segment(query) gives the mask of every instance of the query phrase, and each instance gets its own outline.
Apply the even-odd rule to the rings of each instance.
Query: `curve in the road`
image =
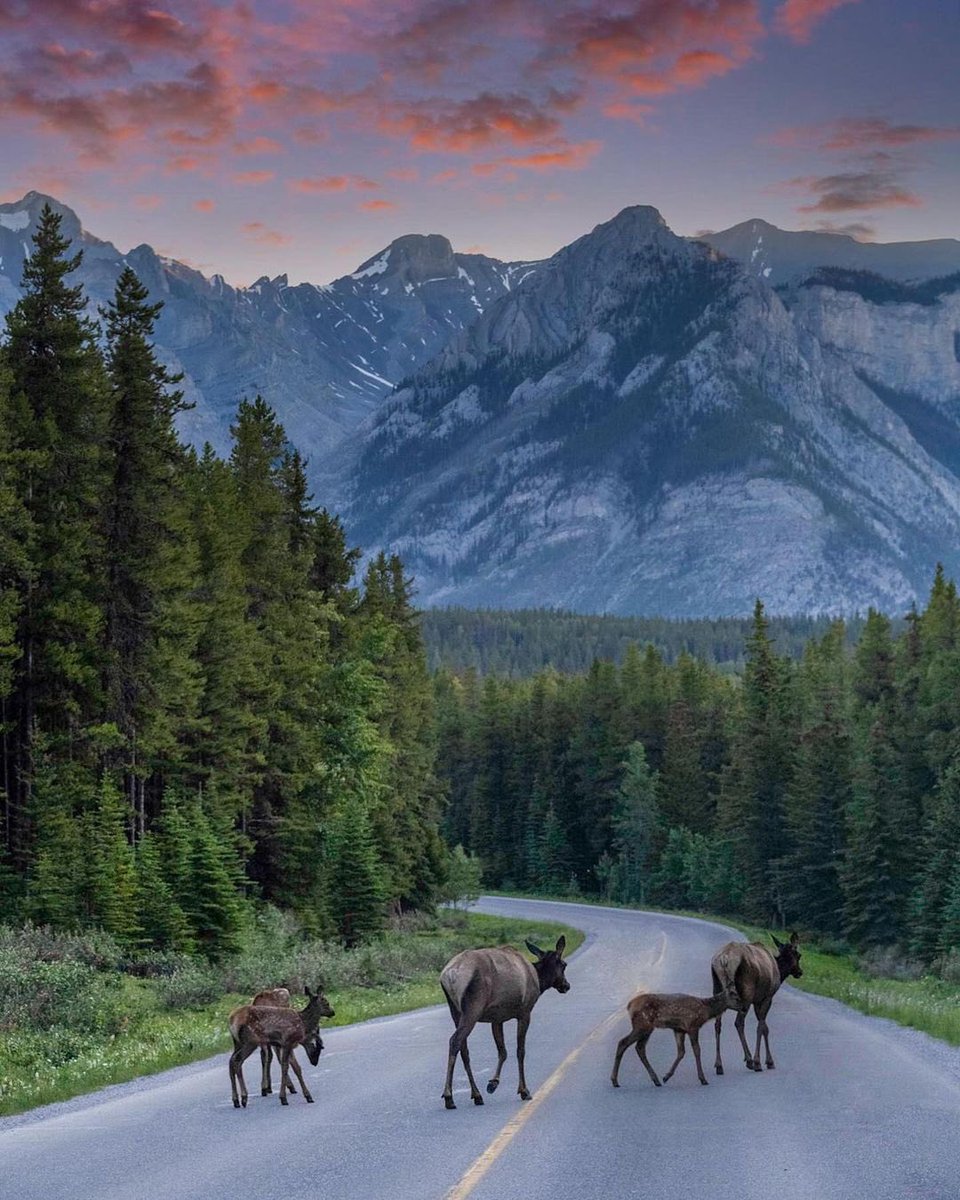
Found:
[[[589,938],[569,963],[570,993],[547,992],[534,1010],[527,1046],[527,1075],[535,1099],[523,1106],[515,1096],[516,1067],[512,1049],[500,1091],[479,1109],[467,1103],[448,1113],[440,1100],[451,1021],[445,1006],[325,1032],[326,1052],[307,1075],[316,1104],[252,1096],[249,1109],[236,1111],[231,1104],[225,1056],[0,1122],[0,1176],[19,1200],[271,1200],[515,1200],[634,1196],[712,1200],[957,1200],[960,1195],[960,1051],[784,986],[774,1001],[768,1022],[777,1071],[746,1072],[732,1023],[725,1023],[726,1075],[701,1088],[689,1055],[667,1086],[655,1090],[634,1055],[624,1060],[619,1091],[608,1082],[616,1042],[628,1029],[625,1003],[638,989],[710,993],[710,957],[733,933],[720,925],[657,914],[491,897],[480,905],[488,913],[563,921],[586,931]],[[470,1044],[478,1080],[491,1073],[496,1055],[482,1025]],[[655,1066],[673,1057],[673,1038],[655,1033],[647,1049]],[[462,1072],[455,1082],[462,1099],[469,1095]]]

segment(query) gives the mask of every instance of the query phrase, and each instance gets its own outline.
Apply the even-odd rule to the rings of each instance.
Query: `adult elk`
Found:
[[[287,1008],[291,1007],[291,993],[286,987],[278,987],[264,990],[256,994],[250,1002],[251,1006],[263,1006]],[[262,1074],[261,1091],[262,1096],[272,1094],[271,1065],[273,1054],[272,1048],[268,1045],[260,1048]],[[296,1088],[288,1081],[288,1090],[295,1094]]]
[[[684,1038],[689,1037],[694,1054],[699,1082],[706,1086],[708,1082],[702,1070],[699,1041],[699,1030],[708,1021],[719,1016],[726,1008],[734,1005],[736,997],[724,990],[710,997],[701,999],[690,995],[639,993],[628,1002],[627,1009],[631,1022],[631,1032],[619,1041],[611,1077],[612,1086],[619,1087],[618,1076],[622,1056],[631,1044],[635,1044],[638,1055],[656,1087],[662,1085],[646,1056],[646,1044],[654,1029],[662,1028],[674,1030],[677,1047],[677,1055],[671,1067],[663,1077],[663,1082],[669,1081],[685,1054]]]
[[[228,1063],[234,1107],[246,1107],[248,1096],[241,1065],[255,1048],[268,1046],[277,1051],[281,1066],[280,1103],[286,1107],[290,1065],[296,1073],[304,1099],[311,1104],[313,1100],[293,1051],[297,1045],[304,1045],[311,1065],[317,1065],[323,1045],[318,1031],[320,1019],[336,1015],[320,988],[314,991],[304,988],[309,1001],[303,1010],[273,1006],[244,1005],[234,1010],[229,1016],[229,1026],[235,1047]],[[237,1080],[241,1091],[238,1097]]]
[[[524,1073],[525,1043],[532,1009],[542,994],[552,987],[563,994],[571,988],[565,977],[566,963],[562,957],[566,942],[562,935],[553,950],[544,951],[528,940],[525,945],[537,960],[532,964],[513,946],[468,950],[456,955],[443,969],[440,980],[456,1029],[450,1040],[446,1078],[443,1097],[447,1109],[455,1109],[452,1091],[453,1072],[458,1054],[462,1058],[475,1106],[484,1104],[471,1069],[467,1040],[477,1022],[490,1023],[498,1054],[496,1071],[487,1084],[487,1092],[492,1094],[498,1087],[502,1068],[507,1058],[503,1030],[505,1021],[517,1019],[518,1094],[523,1101],[531,1098]]]
[[[760,1059],[761,1037],[766,1047],[766,1067],[774,1070],[775,1064],[771,1054],[766,1017],[774,996],[782,983],[788,976],[801,977],[799,939],[795,931],[786,944],[771,935],[777,949],[776,957],[761,943],[730,942],[715,953],[711,963],[714,992],[734,990],[738,1001],[731,1005],[738,1013],[735,1023],[744,1053],[745,1064],[749,1070],[761,1071]],[[744,1032],[746,1016],[752,1004],[757,1020],[757,1037],[755,1054],[751,1056]],[[716,1074],[723,1075],[720,1045],[722,1014],[716,1017]]]

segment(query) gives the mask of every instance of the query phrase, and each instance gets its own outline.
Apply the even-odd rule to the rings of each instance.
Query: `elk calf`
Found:
[[[256,994],[250,1002],[251,1006],[263,1006],[287,1008],[291,1007],[291,997],[289,989],[285,987],[277,987],[264,990]],[[261,1096],[272,1094],[271,1065],[273,1054],[272,1048],[268,1045],[260,1048],[262,1074],[261,1089]],[[291,1093],[295,1093],[295,1087],[288,1081],[288,1089]]]
[[[318,1031],[320,1019],[336,1015],[320,988],[314,992],[305,987],[308,1003],[304,1010],[262,1005],[244,1005],[230,1013],[229,1026],[235,1047],[228,1063],[234,1107],[246,1107],[248,1096],[241,1065],[256,1048],[272,1047],[280,1057],[281,1071],[280,1103],[286,1105],[289,1086],[289,1066],[296,1073],[304,1099],[311,1104],[313,1100],[293,1052],[296,1045],[304,1045],[311,1065],[317,1065],[323,1045]]]
[[[702,1070],[699,1042],[699,1029],[731,1005],[731,999],[725,991],[705,999],[683,994],[663,994],[641,993],[632,998],[626,1007],[632,1024],[631,1032],[619,1042],[611,1077],[612,1086],[619,1087],[618,1076],[622,1056],[631,1044],[636,1044],[637,1053],[656,1087],[662,1085],[646,1056],[646,1043],[655,1028],[665,1028],[674,1030],[677,1047],[677,1056],[669,1070],[663,1077],[663,1083],[671,1078],[685,1053],[684,1040],[689,1037],[694,1053],[699,1081],[706,1086],[708,1082]]]

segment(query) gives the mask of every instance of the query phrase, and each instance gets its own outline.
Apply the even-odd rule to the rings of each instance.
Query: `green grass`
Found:
[[[249,1000],[249,994],[232,993],[199,1008],[164,1010],[156,983],[112,972],[111,977],[122,990],[123,1027],[111,1035],[66,1035],[61,1027],[52,1032],[20,1027],[0,1031],[0,1116],[12,1114],[226,1052],[231,1045],[226,1020],[231,1009]],[[457,916],[458,925],[441,924],[438,928],[402,935],[401,944],[409,940],[409,959],[418,965],[408,973],[403,969],[404,953],[396,954],[397,936],[391,942],[399,962],[396,982],[386,986],[354,986],[328,992],[337,1016],[323,1026],[340,1026],[443,1002],[438,980],[439,966],[460,949],[509,942],[520,946],[527,937],[541,944],[552,944],[562,932],[567,939],[569,955],[584,941],[582,931],[554,923],[509,919],[483,914]]]
[[[878,977],[861,969],[856,955],[832,953],[821,949],[814,940],[802,945],[802,966],[804,973],[800,979],[791,978],[789,983],[802,991],[835,999],[864,1014],[886,1018],[954,1045],[960,1045],[960,985],[928,974],[918,979],[898,979]],[[644,906],[644,911],[661,912],[667,915],[691,917],[732,927],[749,939],[771,945],[767,929],[746,924],[742,919],[684,910],[673,910]],[[539,895],[535,898],[610,907],[638,908],[601,899],[558,895],[548,897]],[[492,895],[534,898],[517,892],[488,892]]]

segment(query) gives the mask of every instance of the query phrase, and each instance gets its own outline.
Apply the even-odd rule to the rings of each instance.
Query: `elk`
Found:
[[[663,1082],[669,1081],[685,1054],[685,1038],[689,1037],[694,1054],[699,1082],[706,1086],[708,1082],[702,1070],[699,1040],[699,1031],[702,1026],[736,1003],[736,997],[724,990],[710,997],[701,999],[691,995],[640,993],[629,1001],[627,1009],[631,1022],[631,1032],[618,1042],[611,1078],[614,1087],[619,1087],[618,1076],[622,1055],[634,1043],[638,1055],[656,1087],[660,1087],[661,1083],[646,1056],[646,1044],[654,1029],[661,1028],[674,1030],[678,1054],[669,1070],[663,1077]]]
[[[738,1011],[735,1023],[742,1047],[747,1070],[761,1071],[760,1059],[761,1037],[766,1045],[766,1069],[774,1069],[775,1065],[770,1049],[766,1017],[774,996],[787,976],[802,977],[798,934],[793,932],[788,943],[783,943],[771,934],[777,950],[776,957],[761,943],[730,942],[717,952],[711,962],[714,991],[734,992],[737,1000],[729,1006]],[[744,1032],[746,1016],[752,1004],[757,1020],[757,1038],[755,1055],[751,1056]],[[722,1015],[716,1017],[716,1074],[723,1075],[720,1045]]]
[[[264,1005],[243,1005],[229,1015],[229,1026],[235,1047],[228,1062],[234,1108],[246,1107],[248,1096],[241,1065],[255,1048],[269,1046],[277,1052],[281,1066],[280,1103],[288,1105],[289,1069],[291,1064],[297,1076],[304,1099],[311,1104],[313,1100],[293,1052],[295,1047],[302,1044],[312,1065],[317,1065],[323,1044],[318,1031],[321,1018],[335,1016],[334,1011],[320,988],[313,992],[308,987],[304,990],[309,1000],[304,1010]],[[239,1098],[237,1085],[239,1079]]]
[[[290,1008],[290,990],[285,987],[278,987],[260,991],[250,1002],[250,1006],[264,1006]],[[261,1092],[262,1097],[272,1093],[271,1068],[273,1053],[270,1045],[260,1047],[262,1073]],[[288,1081],[288,1091],[295,1094],[296,1088]]]
[[[498,1054],[497,1070],[486,1085],[489,1095],[496,1091],[507,1055],[503,1030],[504,1022],[517,1020],[517,1058],[519,1074],[518,1094],[523,1101],[532,1098],[524,1079],[525,1043],[532,1009],[542,994],[552,987],[563,994],[571,988],[565,977],[566,962],[561,958],[567,941],[561,935],[553,950],[544,951],[528,940],[525,946],[537,959],[532,964],[515,948],[507,946],[463,951],[449,961],[442,971],[440,980],[456,1029],[450,1040],[445,1086],[442,1094],[446,1109],[455,1109],[452,1091],[453,1074],[457,1056],[461,1057],[466,1071],[474,1105],[484,1104],[472,1072],[467,1040],[477,1022],[490,1023]]]

